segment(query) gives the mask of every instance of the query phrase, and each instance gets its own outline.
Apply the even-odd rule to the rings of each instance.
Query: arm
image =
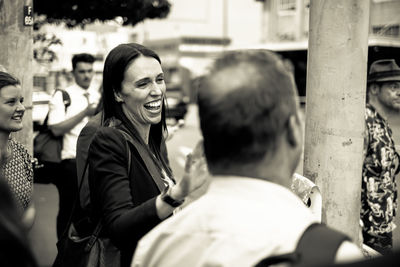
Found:
[[[86,170],[87,164],[86,166],[88,155],[89,147],[98,128],[100,127],[101,123],[102,114],[98,113],[96,116],[92,117],[89,121],[81,131],[78,138],[76,148],[76,167],[77,171],[78,185],[81,185],[80,198],[81,207],[85,209],[89,207],[90,201],[89,187],[88,180],[88,172],[84,170]],[[82,180],[84,179],[82,186],[81,184]]]
[[[90,116],[92,113],[92,108],[93,107],[89,106],[88,107],[79,113],[72,117],[59,123],[53,125],[49,125],[49,127],[54,135],[57,136],[61,136],[68,132],[80,122],[87,116]]]
[[[367,129],[370,129],[367,135],[369,139],[368,149],[363,168],[363,181],[365,184],[365,191],[367,200],[367,204],[370,208],[364,218],[369,218],[370,222],[373,227],[388,227],[393,218],[392,216],[387,216],[391,212],[386,213],[391,196],[393,201],[393,184],[391,181],[395,171],[395,166],[394,162],[396,156],[393,152],[390,145],[391,141],[390,137],[384,129],[378,124],[375,128],[370,124],[374,123],[370,120],[367,120]]]
[[[121,247],[134,246],[138,240],[166,217],[172,214],[174,208],[160,200],[159,196],[159,192],[155,185],[152,189],[153,181],[138,170],[138,167],[132,166],[130,176],[134,178],[132,182],[140,180],[145,183],[149,179],[149,185],[144,189],[148,191],[143,193],[149,198],[142,203],[135,205],[132,197],[130,181],[127,170],[128,167],[126,146],[125,141],[116,129],[108,128],[101,128],[94,138],[89,150],[89,179],[91,192],[94,199],[94,205],[99,214],[104,220],[104,224],[110,237],[117,246]],[[133,158],[133,162],[139,162],[138,159]],[[132,153],[132,157],[136,157],[134,153]]]
[[[24,212],[22,216],[22,223],[25,227],[27,229],[31,229],[34,223],[36,215],[36,211],[35,206],[33,202],[31,202]]]
[[[61,136],[70,130],[83,120],[86,116],[90,116],[94,114],[95,104],[89,104],[88,100],[88,106],[83,110],[77,114],[67,119],[65,119],[66,114],[61,91],[57,91],[54,95],[49,105],[49,113],[48,124],[49,128],[55,136]]]

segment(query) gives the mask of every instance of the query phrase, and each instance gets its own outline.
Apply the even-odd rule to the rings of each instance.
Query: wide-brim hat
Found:
[[[384,59],[382,60],[378,60],[376,61],[371,64],[369,72],[367,81],[368,83],[375,82],[399,81],[400,81],[400,68],[396,63],[394,59]]]

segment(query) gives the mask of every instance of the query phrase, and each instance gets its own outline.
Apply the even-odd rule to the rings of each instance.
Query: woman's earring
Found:
[[[115,101],[119,103],[123,103],[125,101],[116,93],[114,93],[115,99]]]

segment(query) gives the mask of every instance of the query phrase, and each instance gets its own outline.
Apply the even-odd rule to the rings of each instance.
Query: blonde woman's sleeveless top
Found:
[[[19,206],[25,210],[29,205],[31,201],[33,189],[33,170],[31,161],[31,157],[26,149],[23,145],[12,139],[9,139],[8,147],[11,152],[11,156],[3,167],[4,177],[8,184],[16,199]]]

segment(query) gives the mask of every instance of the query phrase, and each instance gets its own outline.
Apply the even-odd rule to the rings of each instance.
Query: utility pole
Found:
[[[24,104],[26,109],[23,121],[23,128],[20,132],[13,133],[13,137],[26,146],[31,154],[32,152],[33,141],[32,124],[32,102],[33,80],[32,62],[33,58],[33,41],[32,37],[33,15],[33,7],[32,0],[0,0],[0,65],[4,66],[8,72],[20,80],[24,96]]]
[[[361,178],[363,158],[363,141],[367,67],[368,45],[369,13],[370,2],[363,0],[312,0],[310,8],[307,84],[305,144],[304,161],[304,175],[310,178],[319,186],[323,200],[322,221],[333,228],[343,231],[361,246],[362,242],[359,235]]]
[[[229,16],[228,0],[222,0],[222,38],[224,39],[228,38],[229,34],[228,32]]]

